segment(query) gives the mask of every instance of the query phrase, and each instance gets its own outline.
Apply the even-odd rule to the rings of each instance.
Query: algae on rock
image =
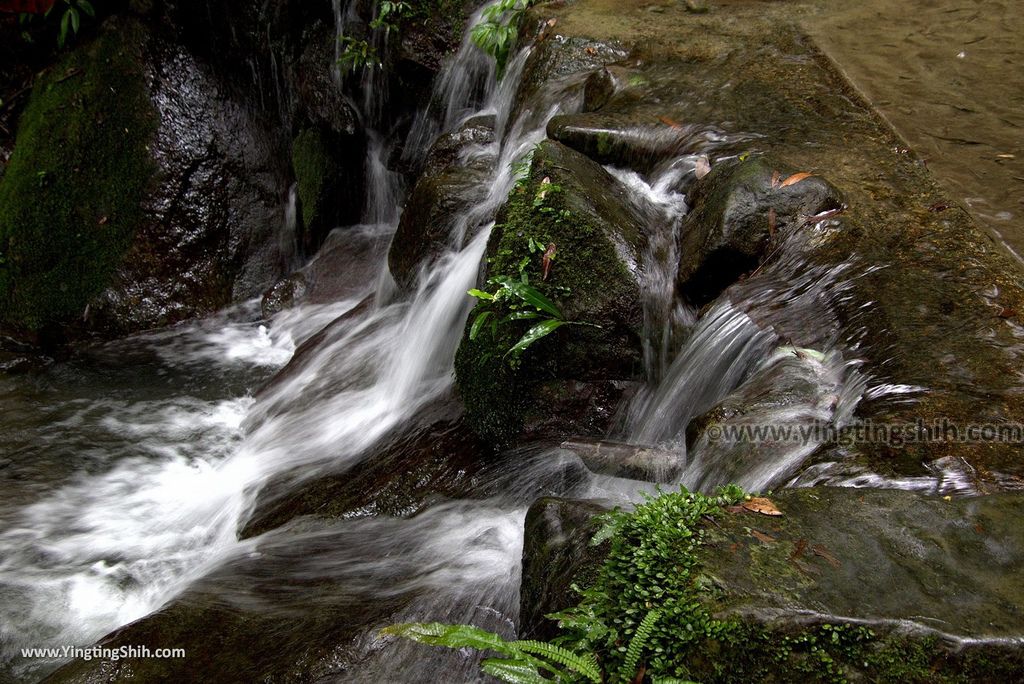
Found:
[[[142,217],[141,201],[155,169],[147,150],[157,126],[157,114],[148,96],[140,59],[142,36],[136,26],[127,23],[120,32],[105,31],[89,46],[70,53],[41,78],[20,121],[14,154],[0,184],[0,321],[26,331],[37,331],[45,325],[82,316],[88,302],[107,286]]]

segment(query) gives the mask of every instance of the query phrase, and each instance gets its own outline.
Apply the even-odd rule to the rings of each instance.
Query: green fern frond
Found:
[[[550,643],[530,640],[513,641],[511,645],[526,653],[534,654],[576,672],[595,684],[601,684],[601,675],[599,666],[593,654],[579,655],[565,648]]]
[[[380,634],[398,636],[429,645],[451,648],[472,648],[478,650],[491,650],[514,658],[520,655],[519,649],[499,635],[470,625],[451,625],[439,623],[403,623],[389,626],[380,630]]]
[[[700,684],[697,682],[676,678],[670,677],[665,678],[653,678],[653,684]]]
[[[636,673],[641,654],[652,634],[656,623],[660,617],[661,613],[659,609],[650,610],[639,625],[628,646],[624,662],[620,671],[624,677],[630,678]]]
[[[492,659],[484,659],[481,663],[482,672],[508,684],[550,684],[551,680],[542,677],[537,668],[527,661],[512,659]]]

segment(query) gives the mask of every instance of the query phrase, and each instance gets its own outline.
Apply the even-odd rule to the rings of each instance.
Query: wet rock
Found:
[[[32,331],[49,324],[67,327],[69,338],[82,329],[116,336],[209,312],[259,292],[278,275],[281,262],[275,235],[282,224],[283,173],[274,155],[271,134],[245,106],[230,97],[208,68],[183,48],[151,33],[135,20],[121,18],[108,22],[94,41],[84,44],[41,77],[21,122],[17,151],[0,190],[0,231],[8,258],[0,289],[0,316],[10,324]],[[11,200],[28,194],[35,198],[33,203]]]
[[[608,542],[594,547],[589,543],[601,525],[595,517],[609,510],[609,506],[593,500],[578,500],[547,497],[538,500],[531,506],[526,515],[520,596],[520,638],[549,640],[558,635],[557,623],[546,616],[578,604],[579,596],[572,588],[573,583],[585,588],[593,578],[594,574],[608,552]]]
[[[348,196],[347,184],[351,177],[342,161],[352,152],[345,149],[341,141],[328,131],[313,127],[301,131],[292,143],[292,168],[295,175],[301,224],[299,243],[305,253],[314,253],[329,232],[344,222],[349,223],[353,222],[352,202],[340,203],[339,198]]]
[[[647,174],[662,162],[704,147],[721,134],[710,126],[638,120],[634,116],[618,114],[583,113],[553,117],[546,128],[548,136],[583,153],[602,164],[609,164],[632,169]]]
[[[592,112],[598,110],[607,103],[617,89],[617,80],[613,74],[607,67],[603,67],[590,74],[584,83],[584,90],[582,112]]]
[[[591,472],[616,477],[660,483],[676,483],[686,463],[681,454],[668,448],[649,447],[610,441],[586,440],[569,440],[561,443],[561,448],[575,453]]]
[[[486,463],[487,450],[462,423],[455,407],[436,407],[420,415],[411,430],[393,439],[373,455],[348,470],[297,484],[287,478],[269,485],[258,497],[253,515],[240,531],[241,539],[257,536],[302,516],[313,515],[324,519],[382,516],[408,517],[445,498],[459,498],[472,492],[476,476]]]
[[[764,491],[785,483],[828,436],[829,428],[850,418],[847,414],[853,408],[842,401],[844,374],[848,369],[842,359],[834,355],[826,357],[812,350],[782,347],[764,361],[748,380],[716,406],[691,421],[686,430],[688,461],[683,483],[694,491],[712,492],[717,487],[732,483],[753,491]],[[847,390],[850,397],[859,396],[860,386]],[[773,431],[754,434],[746,428]]]
[[[316,681],[341,677],[359,666],[369,650],[363,636],[400,619],[401,613],[416,596],[411,592],[368,600],[351,587],[351,569],[334,553],[347,546],[373,545],[370,532],[339,526],[328,521],[308,521],[305,527],[262,540],[248,553],[232,558],[188,588],[185,593],[157,611],[100,639],[99,646],[114,649],[124,646],[185,649],[185,658],[136,658],[74,660],[44,679],[51,683],[87,683],[137,681],[194,681],[243,682],[268,681]],[[322,557],[333,558],[333,563],[317,562]]]
[[[782,183],[793,174],[788,167],[765,157],[751,157],[743,161],[737,159],[714,165],[710,173],[696,183],[689,197],[691,208],[683,227],[680,243],[680,261],[677,282],[682,294],[694,304],[703,305],[713,299],[740,276],[753,270],[769,255],[773,234],[823,212],[842,207],[841,195],[829,182],[819,176],[811,176],[782,188]],[[769,215],[774,213],[774,227]]]
[[[408,198],[388,255],[389,268],[397,284],[404,289],[412,287],[421,268],[427,266],[447,249],[460,247],[473,237],[478,224],[459,226],[454,225],[465,214],[465,208],[479,202],[488,190],[490,158],[472,154],[493,141],[493,117],[471,119],[460,130],[441,136],[432,147],[421,175]]]
[[[596,162],[556,142],[546,140],[536,149],[528,179],[513,191],[500,213],[488,246],[490,260],[487,275],[520,278],[520,265],[533,284],[555,300],[567,320],[592,324],[563,326],[525,351],[521,366],[511,367],[504,355],[527,329],[529,322],[499,326],[496,334],[463,339],[456,358],[457,386],[467,406],[469,423],[482,435],[501,441],[521,431],[527,416],[552,412],[546,397],[572,391],[573,383],[627,382],[640,379],[642,312],[636,262],[641,239],[640,223],[626,189]],[[585,433],[566,429],[567,424],[587,423],[585,416],[568,416],[548,423],[549,436],[562,437]],[[545,280],[542,254],[530,250],[530,239],[545,246],[555,245],[556,255]]]
[[[800,649],[794,646],[789,660],[779,661],[778,644],[784,639],[798,640],[824,627],[826,639],[835,630],[840,637],[868,628],[835,662],[848,679],[922,681],[1001,681],[1024,666],[1021,642],[1023,591],[1014,570],[1024,557],[1024,496],[1006,495],[948,500],[905,491],[838,488],[814,488],[779,491],[771,497],[782,516],[765,516],[737,507],[703,526],[706,542],[697,550],[704,605],[719,620],[738,620],[746,629],[747,638],[694,645],[691,675],[703,681],[724,681],[714,668],[730,662],[730,672],[783,672],[782,667],[799,667]],[[528,514],[524,549],[522,614],[525,633],[545,638],[552,636],[551,623],[539,617],[579,602],[565,589],[573,582],[586,586],[603,560],[586,545],[596,526],[591,516],[601,510],[591,502],[569,502],[547,499],[537,502]]]
[[[263,294],[262,309],[264,317],[269,317],[282,310],[301,304],[326,304],[352,299],[362,299],[365,294],[376,286],[382,259],[388,247],[389,234],[378,226],[370,225],[335,229],[328,236],[314,258],[304,267],[280,280]]]

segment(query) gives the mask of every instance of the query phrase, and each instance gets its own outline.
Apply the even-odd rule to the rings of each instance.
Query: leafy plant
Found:
[[[338,37],[341,47],[338,63],[347,71],[359,70],[369,67],[379,68],[381,64],[377,51],[365,40],[342,34]]]
[[[499,276],[489,279],[488,283],[497,287],[492,293],[475,288],[468,291],[470,295],[493,306],[478,313],[470,328],[469,340],[476,340],[489,322],[491,335],[496,337],[499,326],[522,320],[532,320],[536,321],[513,346],[505,352],[504,358],[512,357],[510,361],[513,366],[517,365],[522,352],[538,341],[565,325],[583,325],[597,327],[593,324],[566,320],[560,308],[540,291],[530,285],[524,269],[530,259],[526,257],[520,267],[520,280],[507,276]],[[502,318],[499,313],[502,308],[510,312]]]
[[[60,0],[50,6],[43,14],[43,19],[47,21],[54,16],[60,15],[57,36],[57,47],[63,49],[71,36],[77,36],[81,27],[82,15],[95,18],[96,12],[94,7],[89,0]],[[20,13],[19,18],[19,25],[23,28],[22,37],[27,42],[34,42],[28,29],[36,16],[29,13]]]
[[[500,0],[484,10],[484,20],[471,29],[471,39],[478,48],[495,59],[499,79],[503,76],[511,50],[515,42],[520,22],[532,0]]]
[[[370,24],[371,28],[378,29],[383,29],[387,32],[398,29],[400,22],[408,17],[413,9],[410,3],[400,0],[380,0],[375,17]]]

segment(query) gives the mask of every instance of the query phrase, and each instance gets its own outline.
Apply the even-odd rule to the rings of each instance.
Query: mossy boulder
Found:
[[[498,326],[495,335],[486,332],[471,341],[468,328],[456,357],[457,388],[467,407],[467,419],[479,434],[498,442],[511,438],[532,421],[543,427],[536,433],[566,437],[568,425],[588,423],[587,418],[602,417],[590,425],[591,434],[600,434],[611,419],[612,410],[572,402],[579,385],[609,389],[605,396],[616,403],[628,383],[642,376],[641,337],[643,319],[637,260],[642,240],[641,225],[625,188],[594,161],[554,141],[545,141],[536,148],[528,175],[516,187],[501,210],[488,244],[487,277],[509,276],[519,280],[524,273],[531,283],[557,303],[566,319],[591,325],[566,325],[528,348],[515,368],[505,355],[529,326],[527,321]],[[545,279],[542,251],[555,252]],[[490,305],[482,303],[470,317],[470,322]]]
[[[0,322],[31,337],[45,328],[56,328],[73,336],[86,332],[113,336],[166,324],[215,310],[234,300],[259,294],[279,273],[282,263],[277,236],[283,222],[285,176],[274,152],[273,136],[251,111],[232,96],[211,69],[183,48],[128,18],[109,19],[95,39],[77,48],[37,79],[29,105],[21,117],[14,156],[0,184]]]
[[[342,165],[336,157],[337,144],[331,140],[330,134],[316,126],[301,130],[292,143],[292,168],[295,175],[301,221],[301,235],[300,242],[306,251],[313,252],[331,230],[338,226],[341,212],[336,200],[343,192],[346,179]]]
[[[710,172],[696,183],[688,197],[691,207],[681,234],[678,282],[681,293],[694,304],[703,305],[713,299],[740,276],[753,270],[768,256],[774,235],[823,212],[841,208],[842,200],[839,191],[821,176],[810,176],[786,185],[794,177],[791,167],[767,157],[753,156],[748,158],[731,160],[714,165]]]
[[[0,183],[0,322],[24,331],[37,331],[46,325],[83,317],[88,303],[108,286],[144,215],[141,205],[157,169],[149,153],[158,124],[158,112],[149,99],[142,63],[143,31],[138,25],[130,24],[103,32],[95,41],[67,55],[39,78],[19,123],[16,148]]]
[[[479,203],[488,191],[490,163],[489,157],[469,154],[473,148],[493,142],[494,117],[478,117],[470,120],[458,130],[441,136],[430,149],[421,174],[407,200],[388,254],[389,269],[397,284],[405,290],[412,287],[421,268],[429,265],[447,249],[460,248],[474,236],[479,217],[473,217],[473,225],[456,226],[457,221],[467,219],[467,208]]]
[[[834,488],[813,488],[781,491],[770,498],[782,515],[764,515],[738,505],[686,519],[691,495],[672,494],[642,505],[642,517],[620,525],[607,554],[594,556],[589,543],[597,526],[586,514],[594,503],[542,500],[528,519],[523,586],[568,585],[565,568],[576,568],[575,580],[584,589],[598,581],[609,594],[600,605],[630,609],[617,629],[636,623],[652,608],[664,609],[649,644],[648,672],[709,682],[766,681],[996,682],[1014,678],[1024,665],[1022,591],[1014,570],[1024,558],[1024,497],[1009,494],[952,501],[905,491]],[[582,599],[564,593],[552,602],[545,595],[523,594],[522,614],[536,627],[535,615],[568,609]],[[538,524],[544,511],[559,511],[560,525]],[[647,595],[648,606],[625,603]]]

